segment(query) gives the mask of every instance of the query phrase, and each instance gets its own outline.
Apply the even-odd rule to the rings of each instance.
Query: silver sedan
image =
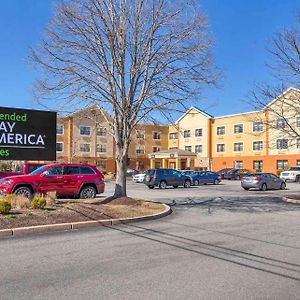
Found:
[[[241,186],[246,190],[248,190],[251,188],[256,188],[265,191],[268,189],[284,189],[286,188],[286,184],[284,181],[274,174],[270,173],[253,173],[255,174],[250,174],[243,178],[241,182]]]

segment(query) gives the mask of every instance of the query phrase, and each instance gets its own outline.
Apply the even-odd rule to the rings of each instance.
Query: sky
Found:
[[[274,81],[266,67],[266,63],[270,61],[270,56],[266,50],[274,33],[290,27],[295,23],[297,12],[300,12],[300,2],[295,0],[253,0],[249,1],[243,0],[201,0],[202,7],[207,13],[209,20],[209,28],[215,44],[213,51],[216,65],[223,72],[218,88],[205,89],[201,96],[201,100],[196,102],[196,106],[214,116],[219,116],[252,110],[247,102],[249,92],[254,88],[256,83],[265,82],[270,83]],[[23,108],[41,108],[33,101],[32,88],[33,84],[39,74],[35,71],[28,58],[30,47],[35,47],[41,39],[44,29],[52,15],[54,4],[54,0],[1,0],[0,21],[0,106]]]

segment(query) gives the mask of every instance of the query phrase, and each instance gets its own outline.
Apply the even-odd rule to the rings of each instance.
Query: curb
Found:
[[[299,204],[300,204],[300,200],[293,199],[285,197],[282,197],[282,200],[288,203]]]
[[[130,218],[110,219],[90,221],[84,221],[69,223],[52,224],[48,225],[43,225],[6,229],[0,230],[0,238],[12,237],[19,236],[17,237],[41,233],[52,232],[66,231],[73,230],[77,230],[83,228],[95,227],[100,226],[108,226],[120,224],[124,224],[134,222],[150,220],[153,220],[164,217],[168,215],[172,212],[170,206],[160,203],[165,207],[164,211],[153,215]]]

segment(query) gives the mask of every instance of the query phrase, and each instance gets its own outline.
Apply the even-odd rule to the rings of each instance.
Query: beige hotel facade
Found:
[[[277,109],[286,109],[286,115],[289,120],[294,120],[294,130],[300,134],[300,91],[290,88],[260,111],[255,111],[218,117],[214,117],[196,107],[191,107],[173,124],[158,125],[150,124],[141,124],[133,131],[132,140],[129,151],[129,167],[142,171],[149,168],[161,167],[181,169],[214,170],[231,167],[244,168],[254,171],[276,172],[294,165],[300,165],[300,139],[294,138],[293,142],[290,137],[283,133],[282,127],[287,125],[273,113]],[[58,117],[57,124],[57,160],[67,162],[88,162],[107,172],[115,172],[115,151],[114,140],[110,133],[108,121],[109,115],[103,115],[101,108],[93,106],[64,117]],[[281,97],[284,97],[286,104],[290,98],[294,106],[282,106]],[[277,124],[279,128],[268,126],[272,123]],[[294,111],[291,107],[295,107]]]

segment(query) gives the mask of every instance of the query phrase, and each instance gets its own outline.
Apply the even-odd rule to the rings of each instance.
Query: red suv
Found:
[[[30,199],[33,198],[34,193],[39,193],[44,194],[50,191],[56,191],[58,196],[67,195],[77,196],[81,198],[94,198],[99,193],[103,193],[105,187],[103,174],[95,167],[90,165],[84,164],[48,164],[40,167],[28,175],[23,175],[7,177],[0,180],[0,193],[5,194],[11,194],[22,195]]]

